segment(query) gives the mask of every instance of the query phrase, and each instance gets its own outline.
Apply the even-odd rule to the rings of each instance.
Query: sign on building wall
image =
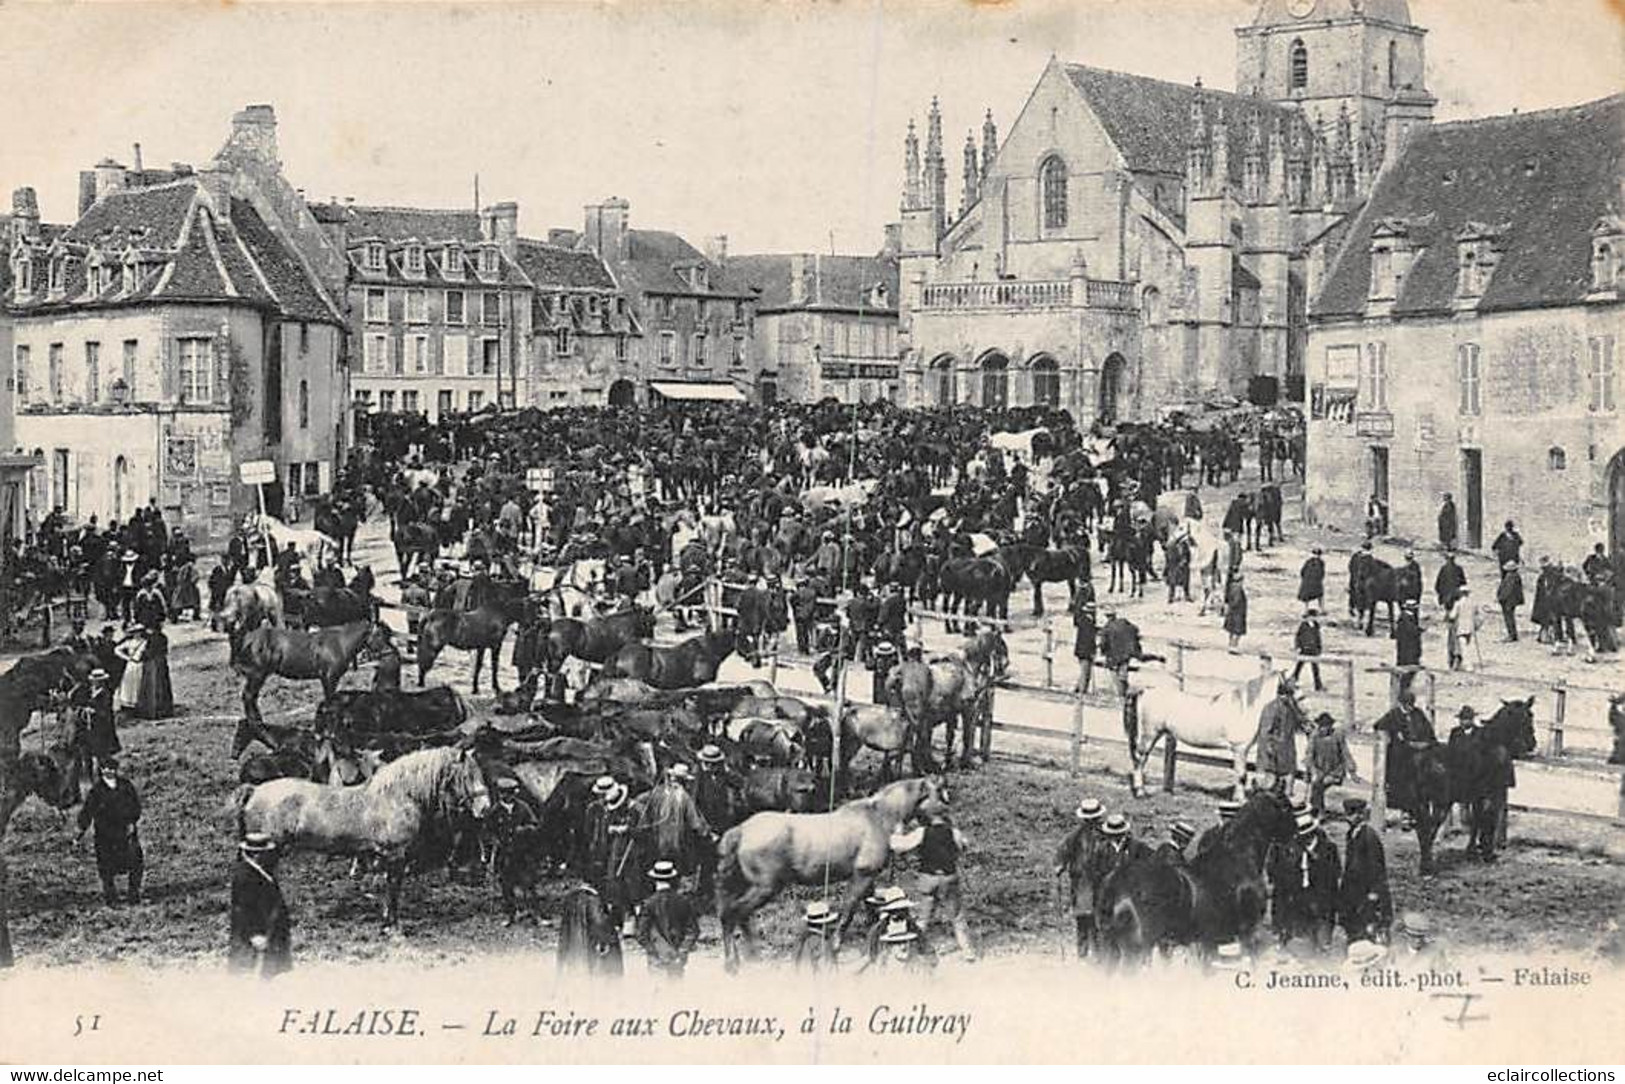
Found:
[[[198,443],[196,437],[170,435],[165,440],[164,447],[163,476],[168,483],[195,480],[198,473]]]

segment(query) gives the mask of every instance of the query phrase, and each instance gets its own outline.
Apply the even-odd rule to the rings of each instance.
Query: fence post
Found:
[[[1175,651],[1175,674],[1178,688],[1183,692],[1186,682],[1185,653],[1185,645],[1183,641],[1176,641],[1174,645]]]
[[[980,748],[980,755],[983,762],[989,762],[991,755],[992,734],[995,712],[995,689],[991,686],[986,692],[985,714],[981,721]]]
[[[1165,738],[1164,765],[1164,779],[1163,783],[1165,793],[1171,794],[1175,791],[1177,758],[1177,742],[1171,734],[1167,734]]]
[[[1547,755],[1552,758],[1561,758],[1564,753],[1564,734],[1567,694],[1566,680],[1560,677],[1553,687],[1555,695],[1554,709],[1551,723]]]
[[[1436,687],[1436,674],[1430,670],[1425,670],[1428,682],[1427,701],[1427,709],[1430,719],[1437,720]]]
[[[1054,688],[1054,657],[1055,639],[1052,621],[1046,620],[1045,627],[1045,644],[1043,657],[1045,666],[1045,689]]]
[[[1344,703],[1345,721],[1350,733],[1357,732],[1356,713],[1356,666],[1353,659],[1349,659],[1345,661],[1346,671],[1346,681],[1344,697]]]
[[[1077,778],[1081,773],[1081,758],[1083,739],[1084,705],[1084,694],[1082,690],[1082,677],[1074,691],[1074,704],[1071,739],[1071,778]]]

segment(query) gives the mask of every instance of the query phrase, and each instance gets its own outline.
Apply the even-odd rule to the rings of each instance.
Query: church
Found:
[[[1353,215],[1414,129],[1431,123],[1435,100],[1425,87],[1424,30],[1413,23],[1405,0],[1262,0],[1253,23],[1236,29],[1237,92],[1217,91],[1051,59],[1002,143],[990,112],[964,142],[957,207],[950,203],[942,106],[932,100],[922,141],[912,121],[906,139],[901,217],[900,288],[904,401],[913,406],[1045,404],[1067,408],[1080,422],[1152,419],[1169,410],[1228,397],[1302,400],[1308,305]]]

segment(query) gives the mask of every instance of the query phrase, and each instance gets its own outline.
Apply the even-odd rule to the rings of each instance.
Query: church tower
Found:
[[[1351,160],[1372,152],[1357,137],[1364,132],[1393,132],[1396,120],[1403,118],[1402,138],[1417,125],[1430,122],[1435,98],[1426,90],[1425,30],[1413,23],[1407,0],[1261,0],[1254,23],[1237,29],[1237,92],[1284,104],[1297,104],[1313,129],[1336,133],[1343,113],[1355,138],[1350,147]],[[1374,178],[1381,162],[1350,161],[1356,175]],[[1400,148],[1384,147],[1391,160]]]

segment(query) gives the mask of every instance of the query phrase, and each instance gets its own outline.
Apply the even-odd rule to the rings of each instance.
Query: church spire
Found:
[[[1198,83],[1198,92],[1192,97],[1189,109],[1190,128],[1187,146],[1186,188],[1191,195],[1204,194],[1211,172],[1210,146],[1207,122]]]
[[[1260,112],[1256,108],[1250,111],[1243,167],[1244,199],[1249,203],[1261,203],[1264,197],[1265,172],[1265,143]]]
[[[1216,193],[1223,193],[1229,181],[1229,134],[1225,111],[1222,105],[1217,108],[1210,136],[1211,151],[1210,156],[1213,188]]]
[[[935,213],[936,237],[940,240],[946,224],[946,171],[943,150],[941,113],[938,98],[933,96],[928,118],[924,181],[928,188],[927,198]]]
[[[964,215],[979,197],[981,171],[977,146],[974,132],[968,132],[963,151],[962,190],[960,214]]]
[[[920,209],[922,196],[921,187],[921,167],[919,141],[914,120],[911,117],[905,139],[905,177],[902,201],[902,209],[906,211]]]
[[[986,112],[982,133],[983,142],[981,171],[984,181],[990,172],[997,150],[997,130],[990,108]]]

